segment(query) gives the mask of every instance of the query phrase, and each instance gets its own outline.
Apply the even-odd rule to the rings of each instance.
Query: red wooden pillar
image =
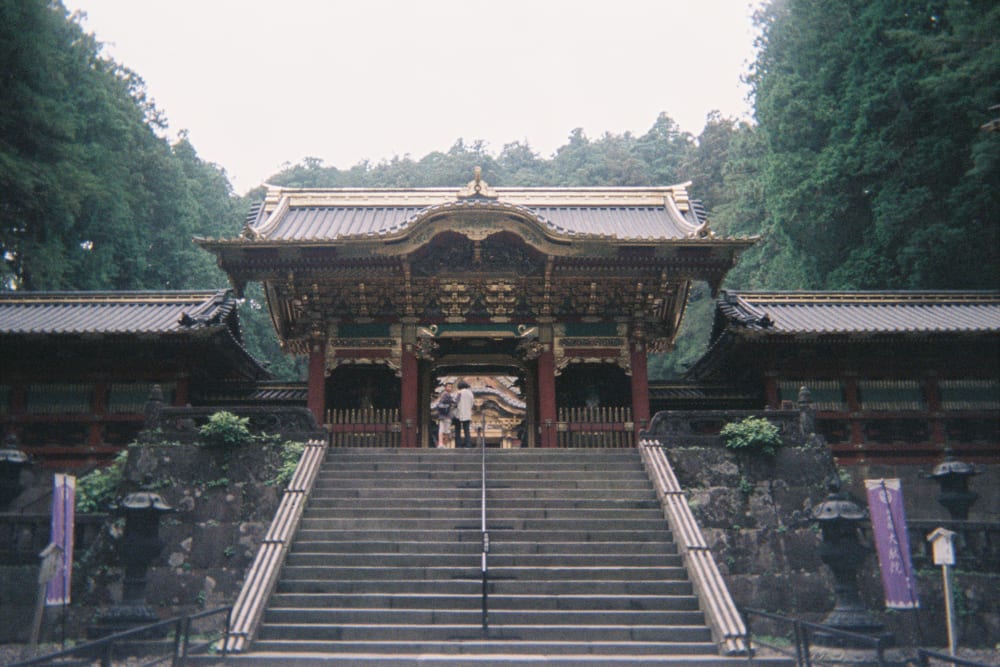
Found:
[[[859,393],[858,382],[855,377],[845,376],[843,380],[846,403],[849,415],[850,433],[850,443],[853,449],[861,449],[865,441],[864,430],[864,426],[861,419],[862,413],[862,406]]]
[[[636,444],[638,444],[638,433],[648,427],[650,416],[648,378],[646,348],[643,341],[632,342],[630,360],[632,373],[631,378],[631,388],[633,412],[633,418],[635,425]]]
[[[942,446],[946,444],[947,436],[945,422],[943,418],[944,412],[942,406],[939,383],[936,376],[924,378],[923,384],[927,403],[929,421],[931,428],[931,440],[934,444]]]
[[[189,405],[190,387],[190,376],[186,374],[178,377],[175,387],[175,391],[173,405],[177,407],[183,407]]]
[[[401,357],[401,387],[400,418],[402,431],[401,436],[401,447],[418,447],[418,361],[410,345],[404,345]]]
[[[100,381],[95,384],[93,391],[91,408],[93,421],[90,424],[87,444],[91,446],[98,446],[102,444],[103,436],[103,425],[107,412],[109,384],[104,381]]]
[[[777,377],[772,374],[766,374],[764,379],[765,387],[765,397],[766,405],[772,409],[779,409],[781,406],[781,401]]]
[[[546,345],[546,349],[539,355],[537,361],[539,409],[540,443],[542,447],[557,447],[557,423],[555,392],[555,368],[554,355],[550,345]]]
[[[325,417],[325,394],[326,366],[325,343],[321,341],[313,341],[310,345],[308,368],[307,408],[311,411],[319,424],[323,425]]]

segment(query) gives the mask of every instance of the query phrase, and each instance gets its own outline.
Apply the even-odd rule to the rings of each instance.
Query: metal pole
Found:
[[[953,601],[951,587],[950,566],[943,563],[942,568],[944,594],[949,652],[950,656],[955,657],[956,647],[953,610]]]
[[[479,429],[479,436],[481,452],[481,532],[482,540],[481,563],[482,585],[482,627],[484,633],[488,632],[488,566],[489,538],[486,521],[486,468],[485,419],[485,414],[482,414]]]

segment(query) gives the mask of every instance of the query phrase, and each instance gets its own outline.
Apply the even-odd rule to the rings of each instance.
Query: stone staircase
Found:
[[[254,664],[475,665],[561,664],[570,665],[652,664],[733,665],[736,659],[719,657],[637,449],[487,450],[487,524],[490,536],[488,632],[482,626],[480,450],[331,449],[316,481],[274,594],[270,600],[251,651],[228,660]]]

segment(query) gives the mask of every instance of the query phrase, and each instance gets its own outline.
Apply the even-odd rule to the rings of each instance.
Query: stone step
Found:
[[[373,504],[369,499],[319,497],[314,494],[309,499],[307,511],[331,508],[350,510],[394,512],[396,510],[410,509],[416,506],[425,509],[465,509],[479,512],[481,503],[480,495],[456,500],[425,498],[414,498],[407,502],[399,500],[389,503]],[[661,512],[658,501],[653,498],[638,500],[624,500],[616,498],[595,499],[551,498],[543,506],[550,510],[572,510],[651,509]],[[516,512],[523,509],[534,509],[539,507],[539,503],[532,499],[506,499],[502,506],[490,509],[491,515],[497,512]],[[488,505],[493,491],[488,490]]]
[[[480,513],[482,450],[331,449],[313,490],[251,653],[234,660],[248,664],[307,664],[319,656],[325,664],[378,665],[491,665],[540,664],[554,659],[565,665],[654,664],[666,659],[695,667],[735,664],[720,658],[637,450],[487,450],[487,527],[490,533],[489,634],[483,633]],[[269,655],[272,662],[251,662]]]
[[[389,460],[415,459],[450,460],[466,458],[479,460],[483,453],[477,448],[393,448],[333,447],[328,450],[327,460],[342,459]],[[558,461],[577,461],[609,458],[613,460],[628,460],[628,453],[635,453],[635,448],[561,448],[556,450],[541,448],[515,448],[511,449],[487,448],[486,455],[488,459],[528,459],[539,460],[550,459]]]
[[[398,464],[392,467],[376,465],[370,466],[339,466],[325,469],[317,475],[317,479],[390,479],[405,477],[416,479],[425,478],[449,479],[456,477],[463,479],[482,479],[480,466],[476,465],[460,468],[454,466],[446,468],[429,463],[410,465]],[[619,465],[561,466],[500,466],[487,464],[489,473],[487,479],[523,479],[534,480],[567,477],[574,475],[583,479],[592,479],[607,476],[624,479],[640,479],[645,473],[642,468],[631,465],[623,466]]]
[[[628,665],[669,665],[673,667],[739,667],[746,664],[746,658],[719,658],[713,644],[700,642],[625,641],[581,642],[494,639],[456,639],[449,641],[350,641],[258,640],[253,655],[228,657],[227,661],[263,665],[280,665],[329,664],[340,655],[352,666],[387,665],[398,664],[423,667],[434,664],[491,666],[532,665],[561,664],[576,667],[602,666],[607,664]],[[789,665],[788,661],[765,664],[754,659],[753,667],[767,667],[771,664]],[[518,660],[518,655],[525,657],[523,661]]]
[[[320,609],[311,607],[274,607],[266,612],[264,622],[276,625],[416,625],[456,625],[481,623],[481,608],[448,608],[432,607],[416,609],[378,607],[374,608],[353,607]],[[695,626],[704,623],[704,615],[698,611],[587,609],[583,610],[561,609],[557,610],[503,609],[491,606],[488,613],[490,627],[521,626],[624,626]]]
[[[612,596],[655,595],[675,596],[692,594],[692,584],[687,579],[671,581],[665,580],[626,580],[606,581],[571,580],[553,581],[514,580],[499,581],[492,580],[488,588],[490,595],[542,595],[551,596],[574,595],[608,595]],[[481,576],[474,579],[457,579],[449,577],[437,580],[362,580],[280,579],[277,585],[277,593],[344,594],[367,593],[390,594],[411,594],[481,595]]]
[[[319,474],[324,475],[342,475],[343,471],[360,472],[382,472],[388,474],[397,474],[402,472],[439,473],[463,473],[477,477],[481,476],[481,462],[478,458],[467,462],[427,461],[371,461],[365,460],[328,462]],[[563,462],[557,461],[547,462],[540,468],[538,461],[523,460],[497,460],[487,459],[487,469],[490,474],[498,473],[502,475],[511,473],[542,474],[552,471],[565,471],[574,470],[588,473],[605,471],[628,472],[640,472],[644,470],[640,462],[629,460],[615,460],[572,462]]]
[[[481,551],[481,543],[477,540],[441,542],[406,541],[334,541],[322,539],[312,540],[299,539],[294,542],[290,553],[381,554],[447,554],[478,555]],[[663,539],[659,541],[648,541],[625,544],[613,542],[538,542],[505,541],[492,542],[490,548],[491,555],[520,554],[558,555],[567,554],[629,554],[672,555],[677,553],[676,544],[669,540]]]
[[[436,641],[475,640],[482,637],[482,628],[475,614],[470,614],[469,622],[449,625],[405,624],[387,625],[349,624],[333,625],[322,623],[266,623],[261,626],[260,640],[282,639],[324,641]],[[623,642],[627,641],[705,643],[711,646],[710,632],[705,625],[590,625],[586,626],[568,625],[490,625],[489,636],[493,639],[524,641]]]
[[[496,594],[489,597],[489,609],[494,610],[631,610],[698,611],[698,600],[693,595],[630,595],[626,596],[582,594],[576,595],[506,595]],[[345,594],[299,593],[277,593],[271,599],[271,608],[345,608],[350,607],[412,609],[481,609],[482,599],[480,594],[453,595],[383,593],[354,593]]]
[[[481,489],[477,486],[466,488],[440,488],[432,493],[426,489],[415,487],[370,487],[350,489],[332,487],[314,489],[309,500],[362,499],[372,501],[386,501],[397,503],[420,504],[426,500],[432,502],[453,502],[466,501],[480,503]],[[572,502],[581,501],[655,501],[655,494],[652,490],[623,488],[619,489],[570,490],[564,489],[529,489],[509,488],[487,488],[488,506],[498,506],[510,501],[520,502],[535,500]]]
[[[613,565],[591,566],[518,566],[490,567],[490,580],[501,586],[505,580],[520,580],[553,582],[563,580],[607,581],[640,579],[647,580],[684,580],[687,572],[681,566],[617,566]],[[351,579],[372,580],[386,579],[395,580],[460,579],[481,580],[481,567],[477,562],[462,566],[363,565],[347,566],[310,565],[306,566],[285,565],[281,578],[285,580],[308,579],[347,580]]]
[[[482,515],[479,507],[444,507],[432,508],[420,506],[400,507],[378,507],[368,506],[360,508],[320,507],[310,504],[304,512],[303,519],[327,519],[350,518],[358,520],[395,518],[402,519],[449,519],[465,521],[471,518],[479,520]],[[627,518],[664,521],[662,510],[655,508],[552,508],[547,505],[539,507],[536,503],[536,507],[508,508],[488,508],[487,517],[490,522],[510,522],[516,520],[567,519],[592,518],[598,520],[623,519]]]
[[[364,530],[360,529],[332,530],[324,530],[300,529],[301,538],[306,541],[326,540],[331,541],[381,541],[396,538],[402,541],[465,542],[470,541],[481,542],[480,526],[470,524],[467,530],[416,530],[388,529]],[[554,530],[538,529],[511,531],[513,538],[519,541],[554,542],[657,542],[664,540],[664,531],[650,530]],[[490,532],[491,540],[495,542],[507,539],[501,533],[508,532],[494,527]]]
[[[478,492],[481,488],[481,482],[479,478],[466,479],[422,478],[411,476],[401,476],[397,478],[380,478],[377,485],[367,484],[361,479],[317,478],[314,489],[350,489],[389,488],[420,489],[422,493],[439,489],[464,489],[473,488]],[[629,481],[606,477],[596,477],[591,479],[566,477],[542,480],[520,479],[515,477],[501,478],[489,476],[487,486],[487,490],[524,489],[551,489],[555,490],[568,489],[588,490],[619,489]]]
[[[411,566],[416,567],[436,566],[441,567],[459,567],[479,562],[479,550],[473,553],[435,553],[427,554],[370,552],[361,557],[356,553],[305,553],[297,552],[289,554],[286,560],[286,566],[297,567],[324,566],[343,566],[355,564],[362,560],[377,562],[380,566],[391,567]],[[504,554],[490,553],[488,562],[491,570],[518,565],[530,567],[579,566],[595,567],[640,566],[668,566],[679,567],[683,564],[680,555],[602,554]]]
[[[359,652],[347,651],[348,643],[337,644],[345,650],[341,653],[296,651],[295,646],[304,647],[309,643],[281,643],[286,652],[261,652],[256,654],[228,656],[226,662],[248,667],[272,667],[277,664],[304,667],[537,667],[545,665],[559,667],[743,667],[747,662],[746,658],[731,658],[709,655],[704,651],[681,654],[686,645],[670,644],[606,644],[585,646],[548,643],[536,643],[521,655],[502,652],[503,644],[460,642],[462,649],[444,645],[448,652],[402,643],[373,644],[369,643],[354,644]],[[766,658],[754,657],[753,667],[792,667],[795,661],[790,658]],[[216,665],[221,661],[218,657],[189,656],[188,663],[194,665]],[[587,653],[574,652],[573,648],[591,651]],[[636,651],[627,652],[630,646],[636,646]]]
[[[654,518],[594,517],[579,515],[575,518],[539,518],[535,519],[497,518],[488,519],[487,526],[494,525],[491,530],[502,531],[611,531],[654,531],[666,529],[666,520],[654,514]],[[403,531],[426,530],[481,530],[480,516],[472,515],[468,517],[415,518],[399,517],[322,518],[303,517],[300,522],[301,530],[321,530],[325,531],[398,529]]]

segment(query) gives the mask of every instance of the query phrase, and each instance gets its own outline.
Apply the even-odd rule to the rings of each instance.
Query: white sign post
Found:
[[[955,564],[954,537],[956,533],[941,527],[939,527],[927,535],[927,539],[932,545],[934,563],[942,567],[948,641],[950,655],[955,657],[956,647],[950,568]]]

